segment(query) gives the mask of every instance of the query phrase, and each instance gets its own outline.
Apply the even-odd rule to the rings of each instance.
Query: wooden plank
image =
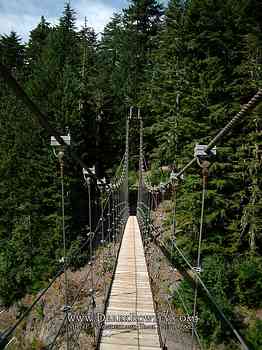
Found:
[[[117,345],[117,349],[115,348],[116,344],[107,344],[101,343],[100,348],[100,350],[138,350],[136,349],[143,350],[161,350],[161,348],[159,347],[149,347],[139,346],[139,348],[135,345],[126,345],[128,344],[121,345]]]
[[[137,349],[144,350],[160,349],[160,345],[155,318],[154,307],[152,295],[140,231],[136,217],[130,216],[128,220],[125,230],[120,251],[113,283],[109,300],[109,304],[106,313],[107,320],[102,334],[100,346],[100,350],[133,350]],[[135,318],[131,318],[126,321],[120,320],[121,316],[133,316]],[[143,321],[143,317],[139,318],[139,322],[136,318],[141,315],[147,317],[147,320]],[[119,318],[112,323],[112,316],[116,316]],[[113,325],[117,329],[110,329]]]

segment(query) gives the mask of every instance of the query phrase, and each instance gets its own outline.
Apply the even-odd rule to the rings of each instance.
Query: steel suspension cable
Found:
[[[66,271],[69,266],[71,261],[88,243],[88,242],[94,238],[92,236],[85,241],[83,245],[76,250],[67,260],[66,258],[65,249],[64,250],[64,263],[63,267],[59,270],[51,281],[30,306],[21,316],[15,323],[13,326],[6,330],[1,334],[0,341],[0,349],[3,349],[7,343],[10,336],[21,323],[28,315],[33,309],[36,305],[46,293],[61,274]],[[29,98],[14,78],[10,74],[7,70],[5,73],[5,68],[0,62],[0,71],[4,76],[10,86],[17,90],[17,94],[22,98],[24,102],[28,102],[29,109],[38,116],[41,125],[48,131],[50,135],[54,135],[57,141],[62,145],[69,147],[58,133],[50,127],[44,115],[39,111],[37,107]],[[92,178],[96,178],[86,165],[81,161],[79,164],[83,166],[87,170],[89,174]],[[126,162],[127,157],[125,153],[118,168],[120,169],[124,161]],[[105,205],[107,205],[110,198],[112,192],[112,188],[111,188],[108,196]],[[64,199],[63,191],[64,193],[63,185],[63,181],[61,185],[62,197],[62,203]],[[99,220],[98,224],[94,233],[96,233],[99,228],[101,222]],[[63,237],[65,238],[65,232],[63,227]],[[65,239],[64,240],[64,248],[65,248]],[[67,280],[66,275],[64,280]],[[125,148],[128,150],[128,147]],[[63,209],[63,202],[62,207]],[[127,135],[128,138],[128,132]]]
[[[224,128],[219,131],[217,135],[210,141],[205,150],[206,153],[208,154],[217,143],[232,130],[233,127],[240,121],[250,112],[258,106],[258,105],[262,100],[262,89],[259,89],[255,95],[250,100],[247,104],[243,106],[239,112],[226,124]],[[197,157],[195,157],[185,165],[176,175],[177,179],[181,178],[184,173],[188,169],[197,161]],[[148,187],[148,189],[156,192],[160,190],[160,186],[156,186],[152,187],[146,183]],[[168,182],[164,184],[166,189],[171,182],[169,180]]]
[[[259,89],[258,91],[248,103],[242,107],[240,111],[232,118],[230,122],[228,122],[224,128],[210,141],[206,148],[205,152],[208,153],[217,143],[221,139],[227,134],[228,134],[235,125],[238,122],[257,106],[262,100],[262,89]],[[194,157],[193,159],[180,170],[176,176],[179,178],[183,175],[186,170],[190,167],[197,161],[197,157]]]
[[[235,124],[249,112],[257,106],[262,99],[262,88],[257,93],[241,110],[218,134],[214,137],[206,147],[205,152],[208,154],[218,141],[226,135],[232,129]],[[243,349],[248,349],[244,341],[240,335],[235,329],[229,320],[227,319],[222,311],[213,299],[210,293],[203,283],[197,273],[198,279],[205,291],[207,292],[208,296],[212,298],[213,302],[220,314],[224,320],[229,326],[237,338],[240,342]],[[205,189],[203,191],[202,205],[201,212],[201,222],[199,238],[198,259],[198,268],[200,264],[200,258],[201,244],[203,224],[204,200]],[[195,157],[175,175],[177,179],[181,177],[187,169],[197,161],[199,157]],[[194,310],[194,314],[195,312],[196,306],[197,288],[195,293]],[[146,183],[148,189],[155,191],[159,189],[153,188]],[[180,250],[178,250],[180,254],[185,258]],[[190,265],[187,260],[188,259],[184,259],[184,260]],[[174,246],[178,249],[176,245]]]
[[[104,227],[104,206],[103,199],[102,197],[101,206],[101,229],[102,235],[101,233],[102,245],[102,273],[105,274],[105,256],[104,252],[105,246]],[[103,290],[104,297],[105,299],[106,290],[106,286],[104,282],[104,292]]]
[[[64,274],[64,309],[66,320],[66,349],[69,350],[70,346],[69,345],[69,338],[68,321],[69,323],[68,316],[68,284],[67,269],[66,264],[67,266],[67,259],[66,242],[65,221],[65,215],[64,194],[64,163],[63,159],[64,153],[60,151],[60,159],[59,157],[60,165],[61,183],[61,187],[62,217],[62,223],[63,245],[63,252]]]
[[[178,252],[190,269],[199,282],[206,293],[208,297],[217,310],[223,320],[229,327],[233,333],[239,341],[241,345],[244,350],[249,350],[249,349],[244,340],[239,333],[234,327],[227,317],[225,315],[221,309],[218,305],[203,281],[200,276],[198,272],[196,272],[192,265],[189,262],[182,252],[178,247],[175,242],[173,242],[174,246]]]
[[[29,109],[37,118],[41,126],[46,129],[50,136],[54,136],[58,143],[69,149],[72,157],[88,172],[91,177],[97,179],[94,175],[80,158],[76,154],[71,148],[63,139],[57,131],[52,128],[48,123],[46,115],[41,112],[33,101],[29,97],[16,80],[12,76],[9,72],[7,68],[0,63],[0,72],[2,76],[8,85],[14,92],[18,98],[19,98],[26,104]],[[6,338],[8,338],[22,321],[30,312],[36,304],[51,286],[61,273],[63,271],[59,271],[56,277],[40,295],[35,301],[22,316],[11,329],[4,333],[4,338],[2,337],[0,345],[5,343]],[[67,267],[69,266],[67,261]],[[128,129],[127,134],[128,136]],[[128,121],[127,124],[128,127]],[[128,145],[127,148],[128,151]]]
[[[57,142],[61,145],[65,147],[69,150],[72,157],[80,166],[86,170],[93,179],[96,179],[96,176],[91,172],[86,164],[79,157],[73,150],[71,146],[66,143],[58,132],[49,124],[48,119],[46,114],[44,114],[32,100],[21,86],[13,76],[12,76],[7,67],[5,67],[0,61],[0,73],[2,77],[9,87],[19,99],[23,101],[23,102],[37,119],[40,125],[48,132],[49,136],[54,136]]]
[[[93,245],[93,241],[94,240],[90,239],[89,248],[89,256],[90,262],[89,260],[90,268],[91,286],[91,290],[89,291],[91,296],[92,310],[92,317],[94,323],[95,313],[95,295],[96,291],[94,289],[94,268]],[[88,192],[88,203],[89,209],[88,207],[89,225],[89,232],[92,238],[93,234],[94,235],[92,231],[92,211],[91,192],[91,183],[90,179],[86,179],[88,180],[87,184]],[[95,326],[93,330],[94,332],[94,339],[95,337]]]
[[[39,295],[35,300],[29,307],[21,316],[15,323],[13,326],[6,330],[1,334],[0,343],[0,349],[4,348],[8,341],[8,339],[15,330],[28,315],[47,292],[58,278],[64,272],[65,266],[63,266],[55,275],[48,285],[47,286]],[[94,234],[93,236],[93,237],[89,236],[85,242],[79,247],[69,256],[68,257],[66,263],[66,269],[68,269],[72,260],[86,247],[89,242],[90,245],[90,239],[94,239]],[[109,193],[105,202],[105,207],[109,204],[109,200],[113,190],[110,187]],[[95,234],[99,229],[101,224],[100,220],[99,220],[94,233]],[[121,161],[119,168],[121,167],[125,158],[125,156],[124,156]],[[116,175],[113,181],[116,182]]]
[[[116,183],[118,183],[118,185],[112,187],[116,190],[112,190],[111,195],[112,195],[116,192],[117,195],[120,190],[120,183],[123,181],[120,181],[120,182],[116,180]],[[102,220],[103,216],[103,209],[99,220],[101,223],[101,233],[100,231],[101,237],[102,242],[103,240],[103,224]],[[77,345],[76,341],[78,341],[78,339],[80,335],[82,329],[83,321],[82,321],[78,328],[78,333],[75,338],[76,338],[75,344]],[[96,291],[99,284],[102,279],[102,275],[100,275],[98,279],[96,281],[95,286],[92,287],[93,290]],[[93,312],[94,302],[94,301],[91,295],[91,300],[89,304],[89,306],[91,305]],[[119,218],[122,214],[124,209],[120,211],[120,209],[119,210]],[[103,263],[104,255],[102,251],[102,265]],[[108,203],[109,203],[108,207],[110,210],[110,199]],[[95,334],[95,339],[98,339],[99,337],[99,332],[97,338]],[[94,320],[94,316],[92,316],[93,321]],[[115,217],[116,222],[117,222],[117,218]],[[119,205],[117,206],[120,208]],[[92,258],[91,262],[93,260]],[[88,271],[91,272],[91,271],[92,270]]]
[[[207,189],[207,173],[209,164],[206,160],[202,163],[198,163],[202,166],[203,171],[202,182],[202,192],[201,209],[200,226],[198,244],[197,266],[198,271],[201,272],[201,260],[200,262],[201,256],[201,248],[203,231],[204,217],[205,204],[205,200]],[[195,319],[196,315],[197,301],[198,286],[198,282],[196,279],[195,284],[194,302],[193,311],[193,318]],[[193,320],[192,327],[192,349],[194,348],[193,339],[193,333],[195,325]]]

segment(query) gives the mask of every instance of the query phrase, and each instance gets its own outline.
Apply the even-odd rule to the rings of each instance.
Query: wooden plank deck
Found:
[[[108,307],[106,313],[106,320],[100,343],[100,350],[133,350],[137,349],[144,350],[161,349],[159,339],[150,285],[141,236],[136,216],[130,216],[127,223],[124,234],[117,264],[115,276],[112,286]],[[112,320],[113,316],[117,319]]]

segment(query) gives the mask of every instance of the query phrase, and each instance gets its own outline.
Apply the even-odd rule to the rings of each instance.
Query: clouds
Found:
[[[64,4],[64,0],[58,0],[54,1],[50,0],[7,0],[0,0],[0,34],[9,34],[12,29],[17,32],[20,37],[25,41],[27,40],[31,30],[36,27],[36,26],[40,21],[41,16],[43,15],[47,18],[50,23],[56,23],[57,18],[62,12]]]
[[[32,16],[39,16],[43,15],[47,17],[53,17],[61,13],[64,7],[65,1],[63,0],[7,0],[0,0],[0,11],[1,15],[4,14],[24,14]]]
[[[11,30],[15,30],[25,41],[27,40],[30,32],[39,22],[42,15],[46,17],[47,21],[53,24],[57,23],[58,19],[61,15],[66,1],[62,0],[0,0],[0,34],[8,34]],[[107,23],[114,12],[127,5],[128,0],[70,0],[71,6],[77,11],[77,26],[80,27],[83,25],[85,16],[87,17],[88,25],[93,27],[98,33],[102,31],[106,23]]]
[[[118,10],[120,7],[115,6],[114,2],[110,1],[102,0],[91,1],[85,0],[78,0],[74,1],[73,5],[77,12],[78,18],[77,22],[78,26],[83,25],[84,21],[84,17],[86,16],[88,21],[88,25],[94,28],[97,33],[101,32],[110,19],[114,11]],[[122,0],[123,1],[117,1],[117,3],[122,3],[122,5],[126,2]]]
[[[40,21],[41,16],[37,16],[25,14],[7,14],[5,15],[0,15],[0,34],[8,34],[12,31],[15,31],[24,41],[28,39],[31,30],[37,26],[37,25]],[[53,24],[55,22],[55,18],[53,18],[52,20]]]
[[[12,30],[16,31],[21,36],[24,41],[27,41],[31,30],[39,23],[42,15],[46,17],[47,21],[52,24],[56,24],[63,11],[65,0],[0,0],[0,34],[8,34]],[[120,9],[128,6],[128,0],[70,0],[71,6],[77,11],[77,26],[80,28],[84,23],[85,16],[87,17],[88,25],[94,28],[97,33],[103,31],[104,26],[108,23],[113,13],[119,11]]]

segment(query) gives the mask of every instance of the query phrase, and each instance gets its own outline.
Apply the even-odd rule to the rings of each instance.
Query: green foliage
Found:
[[[176,307],[180,309],[180,311],[190,315],[192,315],[193,311],[193,300],[192,289],[188,282],[184,279],[175,289],[173,293],[173,302]]]
[[[239,263],[235,265],[236,275],[236,282],[237,294],[239,298],[241,304],[247,305],[251,308],[262,308],[262,267],[261,263],[262,261],[261,257],[246,257],[243,261],[239,261]]]
[[[90,166],[95,164],[98,176],[112,175],[124,152],[125,124],[130,105],[141,106],[144,123],[144,150],[150,169],[147,173],[153,183],[166,182],[170,173],[161,170],[162,165],[172,165],[176,171],[192,157],[195,143],[206,144],[228,122],[261,86],[262,38],[261,2],[257,0],[170,0],[165,13],[160,2],[153,0],[131,0],[127,9],[113,16],[99,39],[93,29],[86,26],[78,31],[76,24],[76,13],[67,3],[58,24],[52,26],[44,17],[31,33],[27,44],[22,44],[18,34],[14,32],[0,37],[0,59],[16,77],[32,98],[48,116],[50,124],[63,134],[68,127],[72,136],[74,151]],[[62,253],[59,168],[48,145],[50,137],[38,125],[24,106],[17,101],[1,80],[0,87],[0,296],[1,302],[9,305],[28,292],[37,292],[60,266]],[[226,315],[242,329],[251,347],[261,348],[261,321],[246,325],[233,314],[239,304],[252,309],[261,307],[262,198],[261,193],[261,120],[262,110],[260,105],[245,121],[239,123],[226,140],[224,138],[209,169],[208,189],[206,194],[202,254],[203,279]],[[176,242],[193,265],[196,261],[200,221],[202,189],[201,170],[196,166],[187,170],[186,178],[178,186],[176,209]],[[68,156],[65,162],[67,248],[70,254],[79,248],[85,237],[86,218],[81,218],[79,212],[86,211],[86,194],[81,185],[80,171]],[[235,348],[231,340],[208,306],[200,299],[198,310],[200,318],[199,330],[206,346]],[[138,181],[136,173],[138,163],[138,123],[134,118],[131,122],[129,187],[135,191]],[[190,286],[184,280],[179,288],[192,312],[193,297]],[[76,270],[86,262],[88,254],[82,250],[72,264]],[[166,233],[172,222],[171,205],[168,205],[167,216],[163,224]],[[175,264],[184,264],[174,249],[172,253]],[[166,243],[171,246],[170,231]],[[182,305],[176,298],[176,305],[182,309]]]
[[[256,320],[249,328],[247,332],[247,340],[249,344],[249,346],[253,348],[253,349],[257,349],[261,348],[262,344],[262,321],[260,320]]]
[[[16,32],[12,31],[11,31],[10,35],[5,35],[1,36],[0,45],[0,52],[1,62],[7,67],[15,73],[18,70],[22,68],[24,61],[24,53],[25,49],[24,45],[21,44],[21,37],[20,39]]]
[[[164,24],[158,36],[158,47],[152,54],[153,65],[148,69],[145,87],[144,106],[151,111],[151,122],[145,130],[145,148],[151,161],[151,179],[159,183],[161,179],[154,170],[164,164],[172,164],[178,169],[192,158],[194,145],[198,143],[205,144],[233,117],[243,104],[247,102],[261,85],[261,42],[262,34],[256,10],[261,8],[257,1],[213,1],[197,0],[182,2],[173,0],[169,3]],[[261,159],[260,155],[261,141],[261,108],[258,107],[255,112],[233,130],[229,138],[219,145],[216,159],[211,164],[205,206],[204,228],[202,242],[202,256],[203,278],[215,299],[230,320],[237,323],[234,313],[234,306],[240,303],[251,308],[261,307],[261,277],[258,257],[261,253]],[[197,256],[201,203],[201,173],[195,166],[187,170],[185,180],[180,182],[176,197],[176,243],[194,267]],[[200,318],[199,330],[207,346],[223,344],[229,348],[236,348],[222,326],[205,302],[200,301],[198,310]],[[174,262],[185,267],[182,259],[174,248],[173,253]],[[181,287],[189,305],[193,305],[188,290],[182,283]],[[173,220],[171,216],[166,222],[165,232]],[[239,328],[245,328],[244,324],[238,323]],[[243,260],[238,257],[242,254],[245,258]]]

